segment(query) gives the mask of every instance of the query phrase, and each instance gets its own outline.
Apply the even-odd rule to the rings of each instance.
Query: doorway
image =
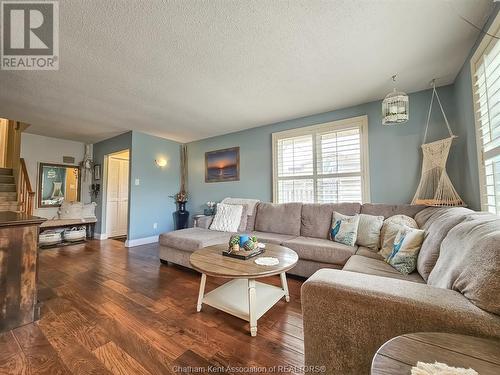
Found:
[[[106,233],[108,238],[126,238],[128,226],[129,187],[129,161],[130,155],[129,150],[125,150],[107,155],[106,201]]]

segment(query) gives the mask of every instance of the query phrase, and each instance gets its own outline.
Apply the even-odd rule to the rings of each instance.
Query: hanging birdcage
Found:
[[[406,93],[397,91],[395,87],[393,92],[389,93],[384,99],[382,103],[382,121],[383,125],[395,125],[407,122],[409,119],[409,98]],[[396,74],[392,78],[395,83]]]

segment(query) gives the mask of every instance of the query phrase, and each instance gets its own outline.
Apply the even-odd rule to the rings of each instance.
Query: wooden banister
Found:
[[[32,189],[24,158],[20,158],[20,170],[18,175],[17,188],[18,200],[20,211],[28,214],[29,215],[33,215],[35,193]]]

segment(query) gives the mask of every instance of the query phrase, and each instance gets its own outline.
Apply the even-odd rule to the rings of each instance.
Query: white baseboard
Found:
[[[108,237],[109,236],[105,233],[96,233],[98,232],[94,233],[94,239],[103,240],[107,239]]]
[[[155,243],[159,241],[159,235],[155,235],[155,236],[148,237],[130,240],[127,239],[125,243],[125,247],[131,247],[148,244],[153,243]]]

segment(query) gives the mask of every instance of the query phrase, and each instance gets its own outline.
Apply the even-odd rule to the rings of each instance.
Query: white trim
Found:
[[[108,174],[108,168],[109,158],[116,157],[115,155],[123,153],[127,151],[129,152],[129,182],[128,191],[127,224],[127,232],[122,235],[128,235],[130,222],[130,205],[131,183],[131,148],[126,148],[121,150],[115,151],[104,155],[103,159],[103,163],[101,173],[101,180],[100,180],[102,196],[101,201],[101,230],[104,230],[106,233],[106,237],[110,235],[107,228],[107,196]],[[119,236],[119,234],[115,234],[112,236]]]
[[[277,203],[277,181],[278,181],[276,160],[277,152],[277,140],[288,137],[292,137],[327,131],[332,129],[339,130],[354,128],[360,128],[361,146],[361,169],[362,191],[362,203],[367,203],[371,201],[370,185],[369,162],[368,124],[368,115],[363,115],[355,117],[304,127],[288,130],[272,133],[272,175],[273,202]],[[316,154],[314,149],[313,152],[314,164],[316,161]],[[313,141],[313,148],[315,148],[316,138]],[[312,169],[316,172],[316,166]]]
[[[127,239],[125,242],[125,247],[131,247],[148,244],[153,243],[155,243],[159,241],[159,235],[157,235],[153,236],[130,240]]]
[[[475,128],[476,142],[476,146],[478,165],[479,178],[480,198],[481,209],[487,211],[488,207],[486,185],[486,181],[483,146],[481,132],[481,127],[478,116],[478,104],[475,98],[475,76],[477,63],[482,59],[485,52],[492,47],[491,43],[494,39],[491,35],[497,35],[500,30],[500,13],[499,13],[482,39],[470,61],[471,83]]]
[[[108,238],[108,235],[105,233],[96,233],[98,232],[94,233],[94,239],[100,240],[104,240]]]

